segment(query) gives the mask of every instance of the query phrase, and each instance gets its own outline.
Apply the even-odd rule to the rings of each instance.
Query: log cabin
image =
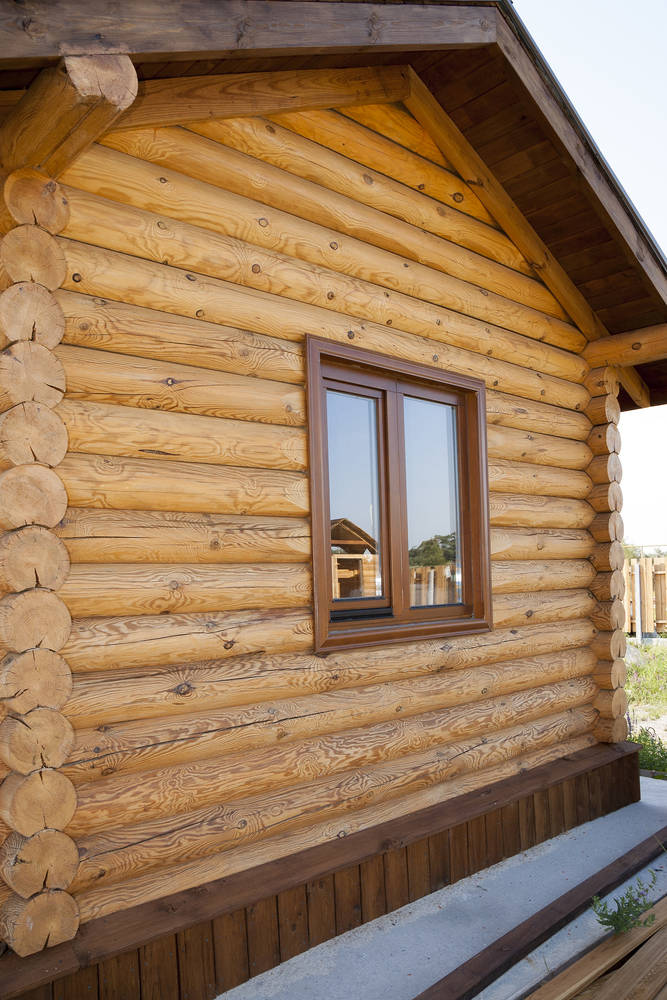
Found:
[[[507,1],[403,3],[145,0],[141,3],[6,1],[0,7],[0,223],[0,941],[0,997],[210,998],[314,945],[639,797],[637,760],[625,723],[620,410],[667,402],[667,268],[663,256]]]

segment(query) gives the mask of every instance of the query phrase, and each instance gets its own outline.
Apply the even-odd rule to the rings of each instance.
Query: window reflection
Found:
[[[327,390],[327,412],[333,594],[334,601],[383,597],[381,573],[378,452],[377,398]]]
[[[443,403],[405,396],[404,401],[404,416],[410,602],[411,608],[462,603],[462,588],[456,429],[456,407]]]

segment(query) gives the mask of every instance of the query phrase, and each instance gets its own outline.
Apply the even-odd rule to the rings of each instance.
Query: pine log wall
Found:
[[[34,590],[61,611],[63,640],[50,644],[63,657],[61,697],[53,707],[66,753],[18,780],[26,740],[14,717],[32,707],[13,704],[9,660],[3,660],[0,693],[10,713],[0,727],[0,758],[9,773],[0,796],[1,834],[16,838],[22,782],[54,775],[76,794],[76,810],[58,824],[79,852],[72,877],[61,880],[83,923],[394,819],[592,745],[624,739],[622,565],[616,387],[611,369],[591,370],[581,356],[587,340],[413,117],[401,106],[379,105],[172,127],[116,130],[81,155],[58,180],[64,207],[50,235],[38,224],[12,230],[0,250],[8,280],[45,283],[49,306],[65,316],[62,343],[10,345],[0,357],[2,421],[29,405],[69,435],[68,453],[53,459],[32,452],[40,476],[57,476],[69,501],[21,532],[53,530],[52,546],[71,567]],[[494,630],[489,634],[314,656],[312,644],[310,541],[303,346],[308,333],[485,380],[488,393],[488,439]],[[16,377],[20,351],[47,352],[32,381],[53,389],[44,400]],[[7,530],[13,471],[2,453],[0,519]],[[5,850],[0,897],[6,909],[20,894]],[[5,632],[7,597],[0,602],[0,643],[13,650]],[[35,257],[44,260],[44,280],[30,268]],[[2,590],[23,591],[4,572]]]

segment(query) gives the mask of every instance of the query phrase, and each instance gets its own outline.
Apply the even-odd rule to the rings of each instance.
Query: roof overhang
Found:
[[[431,3],[360,3],[348,0],[205,0],[184,4],[182,0],[145,0],[139,7],[131,0],[93,0],[82,6],[78,0],[0,0],[0,51],[12,54],[0,62],[0,111],[9,109],[41,69],[67,54],[128,53],[142,78],[316,68],[322,66],[411,65],[494,174],[612,336],[667,323],[667,262],[518,17],[508,0],[441,0]],[[636,370],[646,383],[653,403],[667,402],[667,361],[660,359],[639,365]],[[620,399],[625,408],[636,405],[623,390]]]

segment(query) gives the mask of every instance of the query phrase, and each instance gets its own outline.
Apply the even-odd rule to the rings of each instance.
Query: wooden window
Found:
[[[307,338],[309,426],[312,496],[315,646],[322,650],[485,631],[491,628],[491,612],[485,424],[485,390],[483,382],[311,337]]]

